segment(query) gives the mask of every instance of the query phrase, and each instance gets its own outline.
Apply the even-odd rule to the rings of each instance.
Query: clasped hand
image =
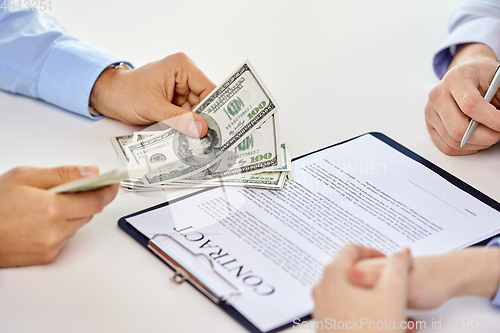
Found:
[[[407,249],[394,254],[386,260],[383,266],[377,266],[377,275],[373,274],[370,280],[362,280],[364,272],[356,267],[363,260],[385,256],[378,251],[351,244],[345,247],[326,268],[322,280],[313,290],[313,296],[316,303],[313,316],[317,322],[318,332],[322,332],[328,329],[351,332],[353,327],[346,327],[345,323],[351,321],[361,324],[362,319],[368,319],[374,322],[383,322],[385,326],[391,325],[376,332],[397,332],[394,328],[399,326],[406,319],[405,314],[411,264],[411,257]],[[342,327],[327,327],[332,321],[343,322]],[[359,332],[367,331],[369,327],[357,327]],[[369,271],[375,272],[375,269]]]
[[[493,298],[497,292],[500,281],[500,248],[496,247],[485,248],[473,247],[436,256],[420,257],[411,260],[407,253],[397,253],[388,258],[378,251],[354,245],[347,245],[326,268],[323,278],[313,291],[313,296],[316,301],[314,316],[316,320],[323,321],[334,316],[338,320],[347,320],[359,318],[369,318],[373,321],[393,321],[397,324],[405,320],[404,314],[405,308],[425,310],[435,308],[454,297],[470,295]],[[398,332],[394,329],[387,332]]]

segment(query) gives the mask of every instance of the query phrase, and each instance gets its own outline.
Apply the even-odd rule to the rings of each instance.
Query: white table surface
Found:
[[[250,59],[280,104],[280,123],[282,140],[289,142],[293,157],[369,131],[382,132],[495,199],[500,201],[500,190],[497,180],[500,174],[500,146],[466,157],[450,157],[443,154],[434,146],[425,128],[424,110],[429,90],[438,82],[431,67],[433,53],[447,34],[447,16],[458,0],[302,1],[165,1],[97,0],[75,1],[52,0],[52,11],[69,30],[84,41],[123,56],[137,66],[179,51],[186,52],[217,84],[246,59]],[[168,196],[147,197],[123,193],[71,239],[55,262],[51,265],[0,270],[0,332],[244,332],[242,327],[188,284],[176,285],[169,281],[172,271],[116,226],[121,216],[161,203],[185,192],[175,192]],[[35,100],[0,92],[0,133],[2,140],[0,169],[2,173],[18,165],[46,166],[96,164],[104,171],[114,168],[119,162],[108,138],[142,129],[107,119],[95,122]],[[463,298],[449,302],[439,309],[429,312],[413,313],[418,319],[442,318],[443,323],[453,316],[460,318],[496,318],[500,327],[500,312],[490,307],[485,299]],[[440,331],[476,331],[469,329]]]

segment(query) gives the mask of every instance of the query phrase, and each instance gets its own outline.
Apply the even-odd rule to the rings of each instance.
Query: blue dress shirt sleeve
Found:
[[[492,300],[491,302],[494,306],[499,307],[500,307],[500,285],[495,296]],[[497,237],[489,242],[487,245],[487,247],[491,247],[492,246],[496,247],[500,247],[500,237]]]
[[[480,43],[484,44],[493,50],[498,60],[500,57],[500,1],[496,0],[462,0],[460,6],[452,12],[449,22],[449,30],[450,34],[440,47],[434,58],[433,64],[436,75],[441,79],[445,74],[455,54],[457,45],[469,43]]]
[[[91,114],[89,110],[89,97],[94,84],[101,72],[110,65],[124,60],[119,57],[82,42],[72,36],[64,29],[50,12],[18,11],[11,12],[0,9],[0,89],[34,98],[40,99],[72,112],[91,118],[99,118]]]

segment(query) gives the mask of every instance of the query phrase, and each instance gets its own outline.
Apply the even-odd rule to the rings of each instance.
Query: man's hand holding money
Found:
[[[143,125],[162,122],[185,134],[195,137],[203,137],[207,132],[207,125],[204,119],[191,111],[194,107],[210,93],[216,86],[194,63],[189,57],[182,53],[177,53],[155,62],[150,63],[136,69],[129,70],[109,68],[102,73],[96,82],[91,94],[89,104],[100,113],[128,124]]]

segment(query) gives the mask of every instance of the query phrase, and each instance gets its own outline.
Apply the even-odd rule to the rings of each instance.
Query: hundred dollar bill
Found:
[[[146,175],[142,178],[143,182],[148,185],[161,184],[198,174],[208,168],[220,162],[225,153],[233,151],[234,149],[277,111],[277,104],[251,65],[248,61],[242,65],[228,78],[202,101],[193,111],[205,119],[208,125],[207,135],[201,139],[190,137],[173,129],[169,129],[156,136],[136,142],[126,147],[131,162],[137,165],[145,165],[161,163],[167,165],[158,172]],[[261,162],[271,167],[277,164],[277,155],[275,161],[267,160]]]
[[[173,188],[188,188],[190,187],[199,188],[224,185],[233,186],[238,186],[257,187],[268,186],[265,188],[281,188],[286,178],[289,178],[289,171],[291,171],[291,157],[286,144],[282,143],[280,147],[282,158],[285,162],[282,167],[274,167],[265,172],[241,174],[234,176],[208,181],[199,180],[191,183],[174,181],[164,185],[159,185],[147,186],[138,178],[124,180],[121,184],[124,189],[129,191],[133,190],[143,192],[150,191],[159,191],[160,187],[164,189]],[[154,136],[158,132],[135,132],[133,137],[139,139]],[[127,136],[116,137],[112,142],[120,142],[124,145],[116,150],[118,154],[123,151],[123,147],[129,142],[126,140],[119,140]],[[264,183],[260,181],[265,181]]]
[[[212,185],[237,186],[250,186],[256,188],[277,188],[281,189],[283,186],[287,176],[287,172],[264,172],[260,173],[244,175],[240,175],[229,177],[223,178],[219,180],[213,180],[203,183],[204,185],[208,186]]]
[[[111,140],[113,146],[121,162],[125,165],[129,164],[129,159],[125,151],[125,147],[130,144],[133,143],[133,135],[126,135],[122,136],[112,137]]]
[[[266,171],[285,171],[289,172],[292,171],[291,164],[292,160],[291,156],[290,151],[291,150],[287,149],[287,144],[283,142],[280,146],[280,150],[282,155],[282,159],[283,163],[279,166],[273,167]]]
[[[242,141],[231,151],[226,152],[222,157],[219,163],[214,164],[210,167],[197,174],[176,180],[180,182],[189,182],[193,183],[243,174],[263,172],[274,167],[282,167],[284,162],[279,142],[276,119],[274,115],[272,117]]]
[[[122,188],[128,191],[143,192],[163,191],[168,189],[189,188],[201,188],[221,186],[229,186],[250,187],[257,188],[278,189],[282,188],[288,176],[288,172],[282,172],[265,172],[247,175],[239,175],[231,177],[227,177],[219,180],[213,180],[205,182],[200,182],[195,184],[181,183],[175,181],[164,185],[145,186],[141,181],[126,181],[122,182]]]
[[[220,171],[215,168],[210,168],[199,174],[188,177],[178,180],[180,182],[190,182],[195,183],[211,179],[224,177],[241,174],[256,173],[267,171],[291,171],[291,161],[290,154],[287,152],[285,144],[278,145],[279,140],[278,136],[276,114],[275,114],[259,128],[246,138],[235,148],[234,153],[225,154],[226,162],[218,164]],[[142,131],[134,133],[132,143],[157,135],[161,132],[155,131]],[[270,167],[266,164],[260,162],[267,160],[277,161],[277,165]],[[220,165],[227,166],[221,169]],[[275,159],[276,155],[279,158]]]
[[[134,134],[131,142],[130,142],[126,145],[129,145],[145,139],[147,139],[160,134],[164,132],[162,131],[143,131],[139,132],[134,132]]]
[[[209,184],[212,180],[216,183],[227,178],[231,178],[234,183],[236,179],[240,178],[243,179],[247,179],[248,176],[256,174],[257,175],[263,175],[270,176],[267,174],[275,173],[279,173],[280,171],[287,172],[291,171],[291,158],[286,149],[286,144],[282,143],[280,147],[279,153],[284,161],[284,163],[280,166],[265,169],[262,171],[258,170],[254,171],[250,169],[243,173],[239,173],[232,175],[227,175],[223,177],[217,178],[204,178],[194,179],[194,177],[190,177],[182,179],[177,180],[176,182],[183,183],[188,183],[195,184],[200,183]]]
[[[234,180],[241,176],[241,179],[247,179],[246,177],[251,174],[255,173],[261,175],[264,177],[269,177],[272,172],[280,171],[284,171],[286,172],[291,171],[291,157],[289,151],[287,148],[287,144],[283,143],[280,146],[280,153],[284,162],[282,166],[278,166],[265,170],[265,172],[249,172],[241,175],[231,176],[232,179],[231,182],[236,183],[245,183],[243,182],[237,182]],[[145,184],[138,178],[135,179],[130,179],[123,182],[122,181],[122,185],[126,185],[130,187],[135,186],[140,186],[145,187]],[[157,132],[135,132],[133,137],[141,139],[153,136],[157,134]],[[115,148],[119,156],[122,151],[124,147],[128,141],[124,140],[120,140],[120,138],[124,138],[126,136],[121,136],[116,138],[111,142],[121,142],[122,146],[121,147],[117,144],[118,148]],[[179,185],[185,182],[186,186],[190,183],[182,179],[171,183]],[[196,181],[192,181],[191,184],[197,184],[195,183],[205,182],[202,180],[198,180]],[[218,178],[216,181],[214,182],[219,182]],[[170,185],[170,183],[166,185]]]

